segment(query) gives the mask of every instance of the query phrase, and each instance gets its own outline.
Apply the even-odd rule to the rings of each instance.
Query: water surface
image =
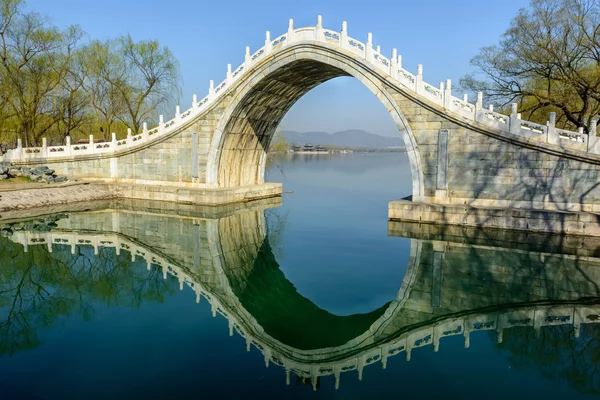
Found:
[[[267,180],[284,182],[285,198],[214,208],[132,201],[87,204],[88,212],[66,209],[59,213],[4,225],[0,239],[0,379],[2,398],[275,398],[370,398],[383,395],[431,398],[587,398],[600,393],[597,368],[600,352],[598,342],[600,263],[597,240],[402,223],[387,223],[387,202],[411,194],[410,170],[405,153],[284,158],[271,159]]]

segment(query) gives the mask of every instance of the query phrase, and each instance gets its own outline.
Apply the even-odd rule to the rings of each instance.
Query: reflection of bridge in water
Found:
[[[169,212],[141,208],[138,203],[113,203],[105,210],[72,214],[56,222],[57,226],[48,232],[29,231],[26,223],[13,225],[11,240],[24,246],[26,252],[32,246],[46,246],[49,253],[70,248],[73,255],[80,246],[93,248],[96,255],[102,249],[113,249],[117,255],[127,251],[133,260],[145,259],[148,269],[161,267],[165,280],[170,274],[178,279],[181,290],[187,285],[196,293],[196,302],[204,297],[211,306],[213,316],[220,314],[227,319],[231,336],[235,331],[245,339],[248,351],[253,345],[263,353],[266,366],[272,363],[285,368],[288,384],[291,373],[310,380],[315,389],[319,377],[334,375],[338,388],[341,372],[357,371],[360,380],[366,366],[380,362],[385,369],[388,358],[403,353],[408,361],[414,349],[430,345],[437,352],[443,338],[462,335],[468,348],[471,332],[494,331],[501,343],[504,330],[516,327],[532,327],[538,334],[545,327],[572,324],[574,337],[578,337],[581,325],[600,322],[600,307],[592,298],[599,296],[600,260],[596,255],[594,239],[547,237],[528,234],[503,236],[503,231],[483,231],[390,222],[390,233],[411,238],[411,252],[407,271],[396,298],[379,309],[366,314],[344,317],[335,316],[319,308],[298,293],[281,272],[271,251],[263,209],[276,204],[277,200],[267,200],[255,205],[209,211]]]

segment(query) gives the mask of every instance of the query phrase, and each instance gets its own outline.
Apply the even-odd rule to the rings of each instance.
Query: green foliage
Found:
[[[57,28],[41,15],[23,10],[24,2],[13,0],[0,0],[0,143],[16,144],[16,139],[21,138],[25,145],[40,145],[42,137],[48,137],[50,144],[62,144],[66,135],[85,139],[91,134],[108,141],[112,132],[124,134],[129,127],[135,132],[139,132],[143,121],[150,120],[160,111],[176,102],[180,94],[180,77],[178,63],[169,49],[154,41],[144,41],[136,42],[128,35],[104,42],[99,41],[83,42],[84,32],[77,26],[70,26],[63,30]]]
[[[520,112],[528,119],[544,124],[550,111],[556,112],[558,125],[571,129],[581,127],[587,130],[591,119],[600,112],[600,0],[532,0],[528,9],[521,9],[497,45],[482,48],[479,54],[471,60],[481,78],[472,73],[461,79],[461,85],[468,90],[485,92],[491,102],[501,105],[516,102],[520,103]]]

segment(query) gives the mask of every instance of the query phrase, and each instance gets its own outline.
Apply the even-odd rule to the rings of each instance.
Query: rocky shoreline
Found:
[[[0,162],[0,181],[8,180],[19,177],[27,178],[35,182],[58,183],[68,182],[68,177],[54,175],[56,171],[46,166],[37,166],[32,168],[24,166],[16,166],[9,162]]]

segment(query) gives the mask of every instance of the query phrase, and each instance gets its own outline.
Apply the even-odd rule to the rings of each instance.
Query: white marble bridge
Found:
[[[194,96],[191,109],[181,111],[178,106],[172,119],[157,117],[158,125],[120,137],[114,133],[110,142],[97,143],[91,134],[88,144],[48,143],[44,139],[42,147],[24,148],[20,145],[3,156],[4,160],[19,164],[48,164],[60,174],[114,184],[131,185],[124,196],[212,204],[221,204],[280,195],[281,185],[264,183],[265,160],[272,136],[284,115],[298,99],[317,85],[339,76],[353,76],[371,90],[387,109],[405,143],[412,173],[412,202],[397,202],[390,205],[390,218],[396,219],[583,234],[600,235],[600,226],[594,218],[572,212],[597,213],[600,209],[600,193],[598,175],[600,168],[600,142],[597,136],[597,119],[588,127],[575,132],[557,128],[553,113],[543,125],[523,120],[514,103],[510,115],[504,115],[485,105],[482,92],[474,99],[455,95],[450,80],[437,84],[426,83],[423,65],[418,65],[413,73],[406,69],[395,48],[387,58],[369,33],[365,43],[352,37],[345,21],[340,31],[326,29],[319,15],[316,26],[296,28],[290,19],[287,32],[274,38],[267,32],[264,46],[252,53],[248,47],[243,62],[237,67],[228,66],[224,80],[216,84],[210,80],[208,94],[200,99]],[[525,209],[516,224],[512,215],[487,218],[489,213],[472,211],[490,207]],[[553,211],[570,213],[562,223],[554,223]],[[465,205],[471,207],[465,216]]]

